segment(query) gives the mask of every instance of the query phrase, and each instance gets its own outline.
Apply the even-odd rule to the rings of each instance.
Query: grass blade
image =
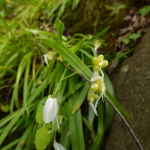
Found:
[[[74,114],[80,107],[84,101],[86,96],[89,89],[89,84],[86,82],[80,93],[80,94],[73,107],[72,114]]]
[[[104,110],[103,103],[101,100],[98,104],[98,129],[94,142],[90,148],[89,150],[94,150],[98,149],[103,139],[105,129],[104,128]]]
[[[45,42],[56,51],[61,55],[62,55],[63,58],[66,59],[69,64],[77,71],[81,69],[86,67],[86,66],[78,56],[77,56],[64,45],[61,43],[55,40],[49,39],[45,39],[44,42]],[[92,73],[89,68],[87,68],[85,69],[80,72],[88,78],[91,78],[93,74]]]
[[[17,144],[20,140],[20,138],[19,138],[15,140],[2,148],[1,150],[7,150],[12,149],[13,146]]]
[[[8,134],[9,132],[15,124],[22,114],[23,114],[25,110],[23,107],[21,110],[20,108],[19,114],[18,112],[17,116],[14,117],[10,122],[5,129],[5,131],[1,134],[0,139],[0,145],[1,145]]]
[[[72,115],[70,113],[69,120],[69,124],[71,132],[71,140],[72,150],[83,150],[85,149],[84,140],[83,131],[82,122],[81,111],[79,108],[78,111],[76,113]],[[76,99],[78,99],[79,93],[80,92],[76,92],[73,96],[69,98],[68,102],[71,107],[72,109],[74,105]],[[70,78],[69,79],[69,91],[73,91],[71,90],[74,89],[75,85],[74,87],[75,81],[75,76]]]
[[[24,82],[23,95],[23,103],[26,110],[29,116],[29,111],[27,105],[28,92],[29,90],[28,84],[29,74],[30,68],[31,58],[31,54],[28,59],[27,65],[25,73]]]

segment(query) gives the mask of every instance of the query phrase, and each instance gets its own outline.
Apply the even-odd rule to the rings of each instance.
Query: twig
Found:
[[[120,117],[124,122],[129,131],[134,139],[136,143],[140,150],[144,150],[142,146],[136,136],[128,123],[125,119],[120,112],[111,101],[112,100],[108,100],[110,99],[105,95],[104,96],[113,107],[119,115]]]
[[[29,38],[27,39],[35,43],[41,47],[47,52],[49,52],[44,46],[36,41],[33,40]]]

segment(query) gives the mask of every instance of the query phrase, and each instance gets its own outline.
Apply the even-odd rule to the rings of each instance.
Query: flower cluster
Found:
[[[92,62],[94,66],[95,67],[93,67],[95,71],[100,71],[102,67],[103,68],[104,68],[108,66],[108,61],[106,60],[104,60],[104,56],[102,55],[97,56],[99,57],[94,57],[92,60]]]
[[[103,95],[105,94],[106,86],[105,88],[104,78],[104,74],[102,70],[102,68],[104,68],[108,66],[108,61],[106,60],[104,60],[104,56],[102,55],[97,56],[99,57],[94,57],[92,60],[93,66],[94,64],[93,69],[94,69],[93,78],[92,76],[91,80],[93,83],[91,86],[91,88],[88,94],[87,100],[88,98],[89,103],[91,106],[95,114],[97,115],[97,110],[96,110],[98,103],[99,99],[102,97],[103,100]],[[97,94],[94,93],[96,92],[100,92],[100,96]],[[100,71],[101,75],[100,77],[99,73]],[[94,103],[94,101],[95,102],[95,106]],[[95,101],[96,100],[96,103]]]

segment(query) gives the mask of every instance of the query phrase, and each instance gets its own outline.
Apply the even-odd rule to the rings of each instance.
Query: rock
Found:
[[[134,119],[133,121],[128,119],[127,120],[137,137],[145,150],[150,150],[150,126],[149,128],[150,122],[150,31],[148,31],[144,36],[142,39],[141,43],[138,44],[134,52],[133,56],[125,60],[120,68],[112,76],[112,82],[114,87],[116,98],[120,103],[130,114],[133,118]],[[106,132],[106,136],[102,145],[102,150],[138,150],[138,148],[134,140],[123,122],[118,115],[119,114],[115,114],[114,121],[111,128],[107,134]]]

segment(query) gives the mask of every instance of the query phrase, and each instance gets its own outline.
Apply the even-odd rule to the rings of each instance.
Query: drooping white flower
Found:
[[[94,47],[96,54],[97,52],[97,50],[100,46],[101,44],[97,39],[94,43]]]
[[[53,145],[55,149],[56,150],[66,150],[62,145],[55,141],[54,141]]]
[[[58,123],[57,117],[58,111],[58,107],[57,100],[55,97],[54,99],[50,97],[49,97],[46,102],[43,108],[43,116],[44,126],[47,122],[48,123],[52,122],[53,123],[55,119],[56,119]]]
[[[52,60],[53,58],[54,53],[50,51],[50,53],[49,51],[46,55],[45,53],[44,57],[45,62],[49,68],[48,60]]]

